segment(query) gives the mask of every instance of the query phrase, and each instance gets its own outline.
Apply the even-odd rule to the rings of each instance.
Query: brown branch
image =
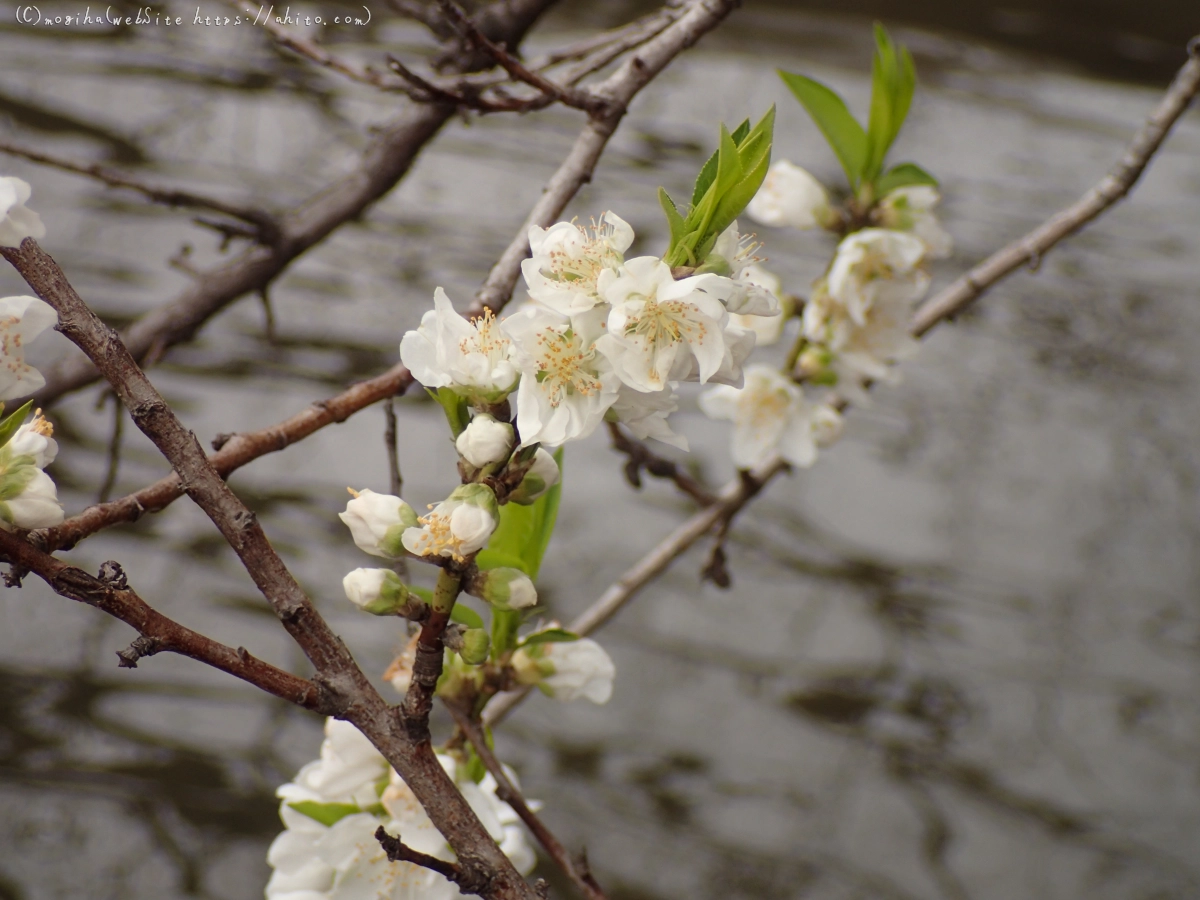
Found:
[[[322,708],[355,724],[399,773],[458,856],[466,881],[494,900],[532,900],[534,893],[502,852],[441,767],[429,742],[427,725],[410,721],[385,703],[337,635],[328,626],[271,545],[255,516],[233,493],[202,450],[194,434],[186,429],[143,373],[115,331],[104,324],[83,302],[53,259],[29,238],[18,249],[0,248],[0,252],[18,270],[32,289],[58,312],[58,329],[82,349],[109,381],[139,429],[151,439],[175,469],[186,492],[218,528],[284,626],[317,670],[314,679]]]
[[[633,488],[642,488],[641,473],[644,470],[653,477],[672,480],[678,488],[690,496],[703,507],[716,502],[716,497],[705,487],[694,479],[675,462],[658,456],[645,444],[626,435],[617,422],[607,423],[613,448],[629,457],[624,469],[626,479]]]
[[[477,295],[467,315],[480,315],[486,307],[497,313],[510,299],[520,274],[521,263],[529,255],[528,230],[533,225],[548,227],[560,216],[567,203],[591,177],[599,158],[634,96],[667,66],[679,53],[695,44],[702,36],[720,24],[738,4],[738,0],[695,0],[681,17],[644,45],[609,77],[590,88],[592,94],[606,101],[601,110],[592,113],[567,157],[554,174],[515,237],[494,266]]]
[[[400,468],[397,433],[397,420],[392,396],[388,396],[384,403],[385,423],[384,440],[388,461],[389,489],[393,496],[401,496],[403,481]]]
[[[0,152],[26,159],[33,162],[95,179],[109,186],[133,190],[152,202],[172,207],[189,207],[217,212],[253,225],[253,230],[244,230],[240,233],[270,247],[280,239],[280,225],[271,214],[261,209],[233,204],[185,190],[152,186],[119,172],[97,164],[84,164],[19,146],[6,141],[0,141]],[[216,223],[205,223],[216,228]]]
[[[280,451],[329,425],[342,422],[355,413],[380,400],[401,394],[414,382],[406,367],[398,364],[385,373],[355,385],[338,395],[317,403],[281,422],[258,431],[229,435],[220,435],[213,441],[215,452],[208,460],[223,478],[262,455]],[[46,550],[68,549],[84,538],[113,525],[138,520],[143,514],[163,509],[184,493],[179,477],[172,474],[134,493],[110,502],[91,507],[65,521],[61,525],[36,533]]]
[[[567,850],[530,807],[521,793],[510,780],[489,745],[479,723],[458,707],[448,702],[447,707],[459,728],[475,748],[476,753],[496,782],[496,796],[514,810],[558,867],[580,890],[588,900],[606,900],[604,892],[589,870],[577,866],[571,859]]]
[[[503,46],[488,39],[453,0],[438,0],[439,5],[445,14],[471,43],[492,58],[517,81],[523,82],[535,88],[545,96],[571,107],[591,113],[600,113],[605,103],[604,99],[587,92],[558,84],[525,66]]]
[[[384,850],[389,862],[408,862],[436,872],[451,882],[459,885],[463,893],[476,893],[485,885],[470,881],[462,869],[455,863],[446,861],[414,849],[404,844],[399,836],[392,836],[382,825],[377,828],[374,836]]]
[[[215,314],[246,293],[259,292],[283,272],[291,262],[345,223],[356,218],[394,187],[407,172],[419,152],[455,112],[451,107],[410,103],[391,122],[380,127],[368,143],[357,164],[350,172],[279,217],[280,239],[270,247],[251,248],[233,261],[196,274],[196,279],[182,294],[136,321],[121,333],[134,359],[142,362],[154,347],[165,349],[189,339]],[[483,30],[493,38],[516,43],[554,0],[499,0],[476,13],[489,26]],[[44,372],[48,384],[36,395],[43,404],[94,382],[99,374],[87,358],[73,357]],[[457,50],[448,59],[459,72],[492,65],[477,52]]]
[[[923,335],[938,322],[956,314],[1001,279],[1026,263],[1035,268],[1047,252],[1064,239],[1078,231],[1128,194],[1177,121],[1200,90],[1200,39],[1198,35],[1189,44],[1189,58],[1176,75],[1165,95],[1111,172],[1072,205],[1062,210],[1036,229],[995,253],[927,301],[918,309],[912,324],[913,334]]]
[[[37,575],[59,594],[94,607],[128,624],[140,634],[131,649],[118,653],[124,667],[134,667],[138,658],[158,652],[173,652],[196,660],[232,675],[273,695],[315,712],[326,714],[332,713],[316,684],[277,668],[252,656],[243,648],[231,648],[183,626],[155,610],[127,585],[116,564],[110,562],[101,567],[101,577],[97,578],[34,547],[14,534],[0,530],[0,556],[12,564]]]

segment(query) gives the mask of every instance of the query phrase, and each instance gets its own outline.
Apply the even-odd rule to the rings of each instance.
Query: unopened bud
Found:
[[[392,495],[380,494],[365,489],[361,491],[350,491],[353,499],[347,503],[345,512],[339,514],[339,518],[348,526],[357,547],[370,554],[387,558],[401,558],[404,554],[401,537],[405,529],[417,525],[417,513],[400,498]]]
[[[488,659],[490,641],[487,631],[481,628],[468,628],[462,636],[462,648],[458,651],[464,662],[470,665],[480,665]]]
[[[480,469],[502,462],[510,455],[514,442],[514,431],[511,424],[498,421],[486,412],[475,416],[465,430],[458,436],[455,445],[460,455],[475,468]]]
[[[518,569],[510,567],[501,567],[478,572],[471,580],[467,588],[468,593],[485,601],[498,610],[508,611],[528,608],[537,605],[537,594],[533,583],[527,575]]]
[[[405,608],[410,596],[408,589],[394,572],[388,569],[376,568],[358,568],[347,574],[342,581],[347,598],[363,611],[376,615],[395,615]]]
[[[557,462],[549,452],[539,447],[535,455],[532,465],[516,489],[509,494],[508,500],[522,505],[528,505],[533,503],[559,480],[560,474]]]

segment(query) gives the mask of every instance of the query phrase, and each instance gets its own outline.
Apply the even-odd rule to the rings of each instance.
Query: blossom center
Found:
[[[494,314],[490,309],[485,309],[483,314],[471,320],[475,330],[475,335],[464,338],[460,343],[460,351],[464,356],[473,353],[479,353],[491,360],[504,356],[509,346],[509,340],[500,330]]]
[[[553,328],[548,328],[537,335],[537,369],[536,378],[552,407],[557,407],[569,396],[576,394],[588,397],[600,393],[602,384],[589,367],[595,356],[594,348],[584,348],[578,335],[570,327],[561,332]]]

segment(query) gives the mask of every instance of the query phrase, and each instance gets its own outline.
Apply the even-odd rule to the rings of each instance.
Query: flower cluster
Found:
[[[32,420],[20,426],[8,441],[0,447],[0,527],[10,531],[13,527],[25,529],[45,528],[60,524],[64,518],[63,510],[58,500],[54,482],[43,470],[57,456],[58,446],[53,437],[53,427],[38,410]],[[20,410],[16,415],[24,416],[24,410]]]
[[[304,766],[293,781],[279,787],[280,815],[286,829],[273,841],[267,856],[273,871],[265,892],[268,900],[450,900],[459,896],[458,887],[434,871],[408,862],[389,862],[374,833],[382,825],[390,834],[400,835],[407,846],[443,860],[454,860],[453,853],[406,785],[373,746],[352,724],[328,719],[319,759]],[[438,754],[438,759],[487,830],[522,874],[531,872],[537,860],[514,811],[497,797],[495,780],[487,774],[477,783],[467,775],[467,767],[450,755]]]
[[[472,404],[493,406],[516,390],[515,424],[522,448],[535,444],[555,446],[590,435],[605,418],[625,423],[636,437],[652,437],[686,447],[686,442],[667,427],[666,418],[675,408],[678,382],[741,384],[743,363],[755,345],[755,331],[743,325],[744,317],[779,317],[780,301],[751,266],[750,248],[744,246],[734,222],[714,245],[705,271],[679,273],[658,257],[623,257],[635,237],[630,225],[608,211],[590,228],[563,221],[547,229],[530,228],[531,256],[522,267],[531,302],[498,323],[489,313],[470,322],[455,313],[442,289],[435,292],[435,307],[401,343],[401,359],[427,389],[448,388]]]

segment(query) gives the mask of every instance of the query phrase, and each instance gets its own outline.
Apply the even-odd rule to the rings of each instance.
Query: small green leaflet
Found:
[[[289,807],[325,826],[331,826],[347,816],[363,812],[357,805],[342,803],[322,803],[314,801],[301,801],[288,803]]]
[[[460,598],[453,608],[450,616],[451,620],[470,628],[477,628],[481,629],[485,626],[482,617],[474,610],[469,607],[465,606],[461,598]]]
[[[442,406],[454,437],[457,438],[467,426],[470,420],[468,401],[448,387],[441,387],[436,389],[426,388],[427,393]]]
[[[580,639],[579,635],[562,628],[550,628],[530,634],[520,640],[518,646],[524,647],[547,643],[572,642]]]
[[[0,447],[6,445],[12,438],[23,423],[26,416],[33,404],[33,400],[29,400],[14,412],[0,421]],[[0,412],[4,405],[0,404]]]

